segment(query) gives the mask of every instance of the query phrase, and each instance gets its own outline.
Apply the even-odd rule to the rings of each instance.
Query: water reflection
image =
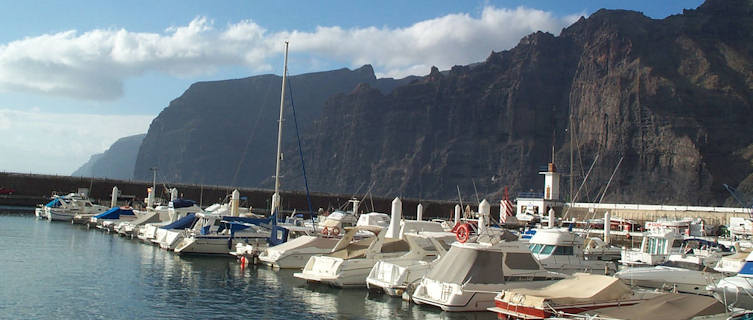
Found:
[[[232,258],[200,256],[181,256],[138,241],[65,223],[50,222],[27,216],[0,215],[0,253],[4,258],[0,266],[0,274],[14,276],[2,278],[3,290],[0,290],[0,313],[20,318],[48,319],[69,318],[96,318],[119,319],[148,318],[182,319],[187,318],[258,319],[285,319],[289,318],[328,319],[344,318],[355,319],[495,319],[492,312],[461,313],[446,313],[434,308],[414,305],[389,296],[369,294],[365,289],[340,289],[311,284],[293,277],[294,270],[275,271],[266,267],[251,266],[244,269]]]

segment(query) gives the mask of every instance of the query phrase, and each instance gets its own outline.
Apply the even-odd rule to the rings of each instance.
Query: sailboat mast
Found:
[[[280,203],[279,192],[279,188],[280,182],[279,182],[281,159],[282,130],[283,115],[283,111],[285,95],[286,81],[287,73],[288,51],[289,42],[285,40],[284,72],[283,70],[282,83],[280,103],[280,108],[278,126],[277,148],[276,159],[275,182],[275,188],[273,197],[272,210],[273,214],[279,207]]]

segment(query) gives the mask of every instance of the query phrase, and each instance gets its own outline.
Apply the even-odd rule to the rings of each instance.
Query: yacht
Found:
[[[481,311],[494,306],[494,296],[501,291],[513,288],[541,288],[566,277],[566,275],[545,270],[531,253],[526,242],[503,239],[498,241],[484,242],[453,243],[450,249],[418,284],[411,299],[416,303],[436,306],[445,311]]]
[[[411,248],[419,248],[428,252],[417,259],[401,259],[381,260],[377,262],[371,270],[366,280],[368,288],[373,291],[376,290],[381,291],[391,296],[401,296],[406,292],[409,296],[412,292],[411,285],[420,280],[436,263],[441,256],[445,254],[455,240],[455,234],[448,232],[421,232],[419,233],[405,233],[404,236],[407,241],[412,243]]]
[[[408,255],[419,255],[425,253],[421,251],[409,251],[411,248],[409,242],[399,238],[385,238],[386,232],[384,228],[371,226],[358,226],[346,232],[329,254],[318,256],[313,256],[309,259],[301,272],[293,274],[294,276],[312,282],[317,282],[339,287],[366,287],[366,278],[373,267],[379,260],[395,258]],[[363,230],[373,233],[377,236],[354,241],[355,235]]]
[[[614,273],[616,269],[615,263],[611,261],[609,256],[601,256],[596,254],[592,251],[589,257],[586,257],[584,253],[584,246],[586,239],[567,229],[559,228],[544,228],[539,230],[529,239],[529,248],[534,257],[539,260],[543,267],[548,270],[570,274],[577,272],[608,274]]]
[[[660,295],[660,293],[634,291],[629,287],[616,278],[607,276],[587,274],[577,274],[570,278],[561,280],[543,288],[537,289],[526,289],[518,288],[505,290],[496,295],[493,307],[487,310],[497,313],[499,318],[544,319],[556,316],[574,314],[597,309],[620,306],[629,306]]]
[[[685,259],[680,255],[671,255],[662,265],[655,266],[626,268],[613,275],[630,285],[669,291],[705,295],[711,295],[711,292],[706,288],[710,284],[715,283],[725,277],[724,274],[706,266],[700,261],[688,256],[689,259]]]
[[[212,213],[197,213],[198,220],[192,228],[176,234],[172,237],[168,236],[160,245],[164,249],[173,250],[180,254],[228,254],[238,243],[255,244],[266,243],[271,234],[269,229],[259,226],[263,224],[268,224],[276,217],[265,218],[256,218],[225,216]]]
[[[720,301],[731,308],[740,308],[749,310],[753,310],[753,253],[748,255],[745,263],[737,275],[721,279],[716,283],[709,285],[708,290],[712,291],[714,296]]]
[[[76,214],[100,214],[111,208],[94,204],[83,194],[71,193],[64,196],[57,196],[44,206],[44,215],[51,221],[66,221],[71,222]]]
[[[89,219],[88,226],[95,226],[100,229],[108,231],[112,231],[116,223],[121,222],[127,221],[131,221],[136,220],[137,216],[134,211],[131,207],[114,207],[105,212],[91,217]]]

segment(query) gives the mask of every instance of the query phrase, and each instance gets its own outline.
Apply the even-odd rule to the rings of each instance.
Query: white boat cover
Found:
[[[684,320],[700,316],[714,315],[724,313],[726,309],[723,304],[712,297],[691,294],[667,293],[631,306],[604,308],[589,312],[588,314],[596,315],[600,318],[609,318],[629,320],[638,319]]]
[[[135,226],[137,225],[141,225],[147,223],[157,222],[160,221],[158,212],[154,211],[151,211],[141,215],[136,219],[133,220],[129,223]]]
[[[308,247],[312,247],[322,249],[332,249],[335,245],[339,239],[328,238],[324,238],[312,236],[306,236],[304,235],[276,246],[271,247],[266,250],[271,251],[277,251],[283,253],[288,250],[301,248]]]
[[[521,288],[505,290],[498,296],[501,301],[515,305],[531,307],[539,309],[545,309],[549,307],[566,306],[571,305],[626,300],[633,298],[633,293],[631,289],[618,278],[607,276],[577,273],[572,277],[558,281],[546,287],[539,289],[525,289]]]

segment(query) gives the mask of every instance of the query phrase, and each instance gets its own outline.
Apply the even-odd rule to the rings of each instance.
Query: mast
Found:
[[[272,198],[272,214],[276,213],[280,205],[279,184],[280,186],[279,178],[280,174],[281,156],[282,132],[283,112],[285,93],[287,70],[288,50],[289,42],[285,40],[284,72],[283,70],[280,104],[280,108],[278,126],[277,148],[276,159],[275,182],[275,189]]]

